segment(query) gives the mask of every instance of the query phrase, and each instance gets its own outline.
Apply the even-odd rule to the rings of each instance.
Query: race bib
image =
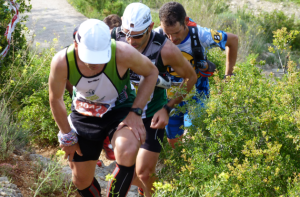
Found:
[[[76,111],[83,115],[88,116],[99,117],[103,117],[103,115],[108,112],[111,106],[108,104],[104,104],[98,103],[88,102],[77,100],[75,102],[75,107]]]

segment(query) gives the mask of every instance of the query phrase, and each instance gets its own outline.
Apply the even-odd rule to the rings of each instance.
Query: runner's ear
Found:
[[[76,49],[78,48],[78,42],[77,44],[76,40],[74,40],[74,44]]]
[[[187,15],[185,18],[184,24],[185,23],[186,26],[189,22],[189,17]]]
[[[152,23],[150,24],[148,29],[151,31],[154,25],[154,22],[150,22]]]

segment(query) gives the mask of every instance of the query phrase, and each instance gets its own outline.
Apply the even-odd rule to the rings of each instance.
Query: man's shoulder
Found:
[[[116,41],[116,49],[117,51],[116,56],[122,55],[124,53],[128,53],[126,54],[134,52],[133,50],[135,50],[130,44],[120,41]]]
[[[116,41],[116,56],[115,54],[118,63],[125,62],[130,62],[136,55],[140,54],[136,49],[129,44],[126,43],[121,41]]]
[[[68,65],[66,55],[67,48],[65,48],[55,54],[56,55],[52,58],[51,65],[51,72],[50,72],[52,76],[57,76],[56,79],[56,80],[59,79],[67,78],[68,68],[67,69]]]
[[[180,53],[180,51],[178,47],[169,40],[168,39],[162,48],[161,51],[161,56],[163,60],[171,58],[175,58],[174,54],[175,55],[176,55]]]
[[[66,56],[67,48],[65,48],[56,53],[52,59],[52,61],[51,65],[67,65]]]

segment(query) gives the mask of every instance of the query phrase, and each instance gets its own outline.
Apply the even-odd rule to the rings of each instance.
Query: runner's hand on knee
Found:
[[[125,126],[127,126],[133,133],[139,142],[140,141],[142,145],[143,144],[145,143],[146,133],[146,132],[141,116],[139,116],[134,113],[129,113],[125,119],[120,123],[117,129],[118,130],[122,129]]]
[[[71,146],[66,146],[60,145],[60,146],[65,153],[64,159],[68,159],[68,161],[72,161],[75,153],[75,150],[77,154],[81,156],[83,156],[83,154],[82,154],[78,143],[75,144]]]

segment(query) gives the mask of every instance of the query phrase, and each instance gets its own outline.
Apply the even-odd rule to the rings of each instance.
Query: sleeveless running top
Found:
[[[152,31],[150,37],[149,41],[142,54],[148,57],[153,64],[157,67],[160,73],[164,73],[166,72],[168,67],[163,64],[160,52],[167,41],[167,38],[164,36]],[[161,88],[156,86],[151,96],[144,109],[143,113],[142,118],[146,118],[151,117],[167,103],[167,96],[166,89]],[[114,28],[112,32],[112,38],[114,38],[119,41],[122,41],[127,43],[126,38],[121,32],[121,28],[119,26],[118,28]],[[140,78],[141,77],[132,71],[130,73],[130,78],[132,82],[139,82]]]
[[[102,71],[98,74],[94,76],[88,77],[83,75],[80,71],[77,64],[76,60],[74,44],[68,47],[66,56],[68,65],[68,79],[75,88],[76,93],[72,104],[75,110],[81,114],[86,116],[101,117],[108,111],[122,107],[131,107],[135,98],[135,91],[131,87],[129,69],[122,78],[120,77],[117,69],[116,60],[116,43],[113,39],[111,43],[112,52],[111,59],[104,67]]]

